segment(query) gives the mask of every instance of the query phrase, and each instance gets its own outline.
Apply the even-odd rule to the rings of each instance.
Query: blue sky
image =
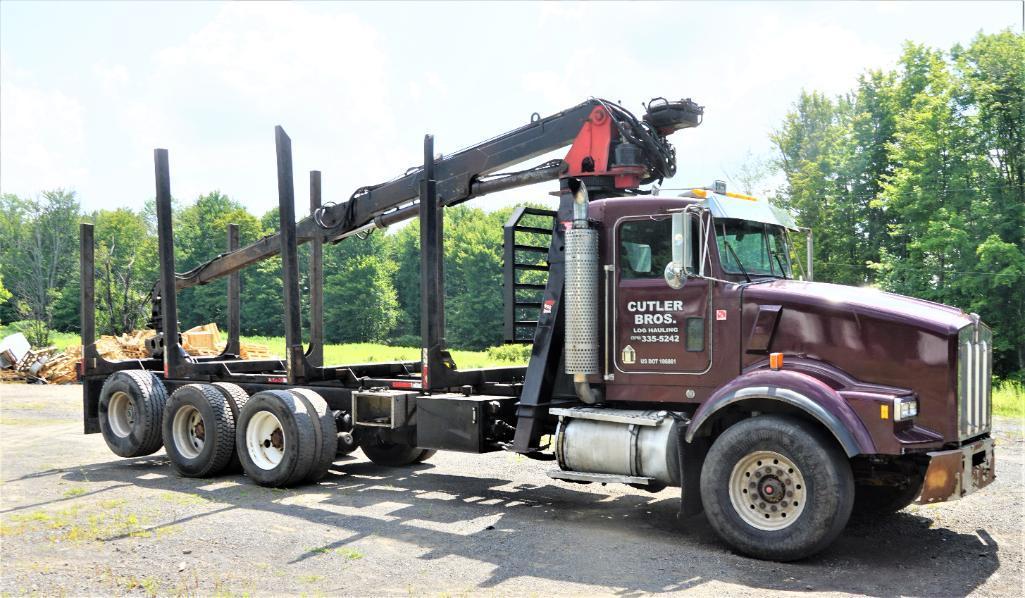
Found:
[[[596,95],[619,101],[637,112],[651,96],[690,97],[707,107],[703,126],[674,135],[680,174],[665,186],[711,182],[733,172],[751,157],[771,155],[768,135],[803,88],[838,94],[850,88],[864,69],[893,66],[906,39],[942,48],[969,42],[976,33],[1022,28],[1022,2],[858,3],[477,3],[287,4],[23,2],[0,2],[0,191],[30,196],[55,186],[76,189],[84,208],[140,207],[153,193],[152,148],[165,146],[170,152],[173,195],[185,201],[218,188],[259,214],[276,204],[273,126],[281,123],[292,137],[298,197],[307,196],[305,170],[323,170],[325,199],[344,200],[353,188],[391,178],[420,161],[423,133],[435,133],[437,151],[447,153],[523,124],[534,111],[547,115]],[[549,188],[538,186],[473,201],[483,207],[544,198]]]

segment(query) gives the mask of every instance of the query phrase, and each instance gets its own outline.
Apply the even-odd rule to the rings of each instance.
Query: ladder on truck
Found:
[[[543,294],[547,286],[549,269],[548,256],[557,215],[555,211],[524,206],[516,208],[504,226],[503,248],[504,260],[503,282],[504,308],[504,343],[531,343],[534,339],[534,333],[543,305]],[[538,220],[542,220],[546,226],[538,226]],[[534,272],[544,272],[540,276]],[[525,218],[529,224],[524,223]]]

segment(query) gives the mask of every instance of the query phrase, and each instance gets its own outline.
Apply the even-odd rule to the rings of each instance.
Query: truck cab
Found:
[[[745,553],[777,559],[801,556],[841,530],[852,510],[883,512],[898,510],[914,500],[924,503],[956,499],[990,483],[994,477],[989,388],[992,334],[978,317],[955,308],[882,291],[806,281],[814,265],[792,263],[792,237],[803,233],[788,214],[765,200],[720,190],[696,189],[681,197],[611,198],[588,203],[588,225],[598,232],[600,279],[591,299],[567,283],[567,356],[587,341],[586,323],[574,322],[574,302],[600,301],[597,339],[601,365],[576,374],[600,389],[589,407],[552,410],[561,418],[556,440],[561,468],[627,476],[627,484],[649,477],[657,484],[682,485],[685,511],[704,510],[718,532]],[[643,420],[658,412],[672,415],[651,426],[679,429],[680,439],[644,436]],[[627,423],[579,426],[573,419],[594,420],[596,411],[634,416]],[[645,464],[653,451],[660,451],[657,473],[683,467],[679,478],[645,472]],[[618,442],[624,456],[619,461],[595,454],[593,446]],[[825,503],[831,504],[815,531],[799,522]],[[576,276],[573,243],[567,242],[567,281]],[[616,435],[616,426],[642,429],[635,437]],[[836,499],[814,496],[825,486]],[[814,481],[810,470],[831,472]],[[612,472],[611,462],[626,464]]]

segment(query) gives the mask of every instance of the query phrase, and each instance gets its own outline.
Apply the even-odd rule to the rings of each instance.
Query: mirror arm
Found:
[[[678,289],[682,288],[689,273],[688,267],[692,258],[692,252],[690,242],[690,229],[692,216],[687,211],[672,213],[672,235],[671,240],[672,260],[666,267],[664,274],[665,281],[671,288]]]

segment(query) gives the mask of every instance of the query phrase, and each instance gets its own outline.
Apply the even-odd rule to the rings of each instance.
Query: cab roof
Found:
[[[723,194],[707,191],[704,198],[698,197],[700,205],[706,205],[714,218],[737,219],[776,225],[795,231],[799,229],[793,217],[785,210],[773,204],[767,200],[745,195],[729,193]]]

